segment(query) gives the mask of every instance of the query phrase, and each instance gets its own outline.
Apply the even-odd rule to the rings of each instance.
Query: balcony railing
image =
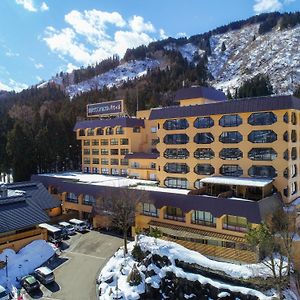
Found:
[[[216,223],[206,221],[202,220],[192,220],[191,223],[193,224],[205,226],[212,227],[216,227]]]
[[[185,222],[185,217],[183,216],[177,216],[165,214],[164,217],[166,219],[177,221],[181,222]]]
[[[231,225],[224,223],[223,225],[223,229],[234,231],[243,232],[247,232],[248,230],[248,228],[247,227],[243,227],[239,226]]]

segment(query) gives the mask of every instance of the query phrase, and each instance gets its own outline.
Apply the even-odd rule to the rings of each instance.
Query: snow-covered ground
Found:
[[[5,249],[0,255],[0,260],[5,262],[7,256],[7,269],[8,277],[6,280],[6,267],[0,269],[0,285],[7,286],[10,291],[14,286],[18,286],[19,284],[16,279],[20,278],[33,272],[36,268],[40,266],[53,256],[55,252],[54,248],[50,244],[43,240],[37,240],[32,242],[23,248],[17,253],[11,249]]]
[[[176,50],[180,52],[183,57],[183,58],[187,59],[188,62],[192,62],[195,56],[195,54],[199,54],[197,55],[201,56],[206,52],[203,50],[198,48],[198,47],[191,43],[187,43],[187,44],[180,46],[175,45],[177,44],[170,44],[165,46],[164,49],[167,50]]]
[[[116,285],[118,288],[118,296],[123,295],[123,299],[138,299],[140,293],[145,292],[145,282],[149,283],[153,288],[158,288],[160,283],[161,278],[165,276],[166,272],[173,272],[178,277],[185,278],[191,281],[198,281],[204,285],[208,283],[219,289],[229,290],[235,292],[241,292],[247,295],[257,296],[259,299],[266,300],[272,299],[271,295],[267,296],[259,291],[253,289],[221,283],[197,274],[187,273],[175,265],[176,259],[189,263],[194,263],[212,270],[217,270],[222,271],[234,278],[248,278],[260,276],[265,279],[271,276],[271,272],[262,263],[256,264],[240,265],[215,261],[208,258],[194,251],[189,250],[175,243],[165,241],[158,239],[155,241],[152,237],[140,236],[139,243],[143,251],[148,250],[152,254],[156,254],[162,257],[166,256],[172,264],[169,266],[165,266],[159,269],[156,265],[151,264],[147,267],[149,271],[154,270],[156,274],[150,277],[145,278],[144,272],[146,267],[143,265],[136,265],[142,277],[142,282],[136,286],[130,286],[127,280],[128,275],[131,271],[133,266],[136,262],[130,254],[134,246],[135,241],[129,244],[129,254],[125,259],[123,256],[123,249],[118,250],[102,270],[98,279],[101,283],[99,287],[101,290],[101,295],[99,299],[104,300],[112,299],[116,294]],[[290,298],[292,300],[292,292]]]
[[[152,69],[159,66],[159,62],[156,60],[147,59],[143,60],[132,61],[122,64],[115,68],[107,72],[85,81],[67,87],[66,90],[70,97],[72,98],[76,95],[81,93],[91,91],[89,90],[101,89],[105,86],[108,87],[119,86],[126,81],[131,80],[137,77],[140,77],[146,74],[148,69]]]

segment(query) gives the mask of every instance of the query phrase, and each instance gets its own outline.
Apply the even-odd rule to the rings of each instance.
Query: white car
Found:
[[[0,300],[9,300],[9,295],[5,288],[4,287],[0,285]]]
[[[81,232],[83,232],[87,230],[87,227],[85,222],[81,220],[75,219],[76,218],[69,220],[69,223],[74,226],[76,231]]]
[[[68,235],[72,235],[75,234],[75,230],[74,226],[67,222],[60,222],[58,225],[63,228],[65,228],[68,234]]]

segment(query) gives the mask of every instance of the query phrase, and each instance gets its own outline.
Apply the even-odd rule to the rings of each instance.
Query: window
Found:
[[[92,205],[96,203],[96,201],[94,197],[90,195],[84,195],[83,200],[83,204],[88,205]]]
[[[118,139],[114,138],[110,139],[110,145],[118,145]]]
[[[90,164],[90,158],[88,157],[84,157],[83,159],[83,163],[86,164]]]
[[[163,125],[163,128],[166,130],[174,130],[185,129],[189,127],[189,125],[186,119],[175,119],[171,120],[166,120]]]
[[[151,127],[151,133],[156,133],[157,131],[157,127]]]
[[[277,134],[272,130],[253,130],[248,136],[248,140],[253,143],[271,143],[277,140]]]
[[[109,154],[109,150],[107,149],[101,149],[101,155],[108,155]]]
[[[112,127],[107,127],[106,130],[106,135],[113,135],[114,133],[114,131]]]
[[[103,128],[97,128],[96,133],[96,135],[103,135],[104,133],[104,132]]]
[[[291,141],[293,142],[297,142],[297,135],[296,130],[292,130],[291,135]]]
[[[220,174],[222,174],[224,176],[229,176],[238,177],[242,175],[243,175],[243,171],[239,165],[222,165],[220,169]]]
[[[108,145],[108,139],[101,139],[101,145]]]
[[[140,163],[136,162],[132,162],[131,164],[131,168],[140,168]]]
[[[90,155],[90,149],[83,149],[83,154],[86,155]]]
[[[292,160],[296,160],[297,158],[297,148],[296,147],[292,147],[291,154],[291,158]]]
[[[214,173],[215,171],[214,167],[210,164],[197,164],[194,169],[194,172],[199,175],[210,175]]]
[[[194,153],[194,157],[198,159],[210,159],[214,158],[215,154],[213,150],[209,148],[198,148]]]
[[[270,125],[275,123],[276,121],[277,123],[277,118],[275,114],[272,112],[262,112],[258,113],[254,113],[249,116],[248,121],[249,124],[254,126],[265,125]]]
[[[194,138],[194,142],[198,144],[209,144],[213,142],[214,142],[214,138],[212,134],[209,132],[203,132],[201,133],[197,133]]]
[[[238,143],[242,141],[243,139],[242,135],[237,131],[233,131],[229,132],[223,132],[219,137],[219,141],[223,143]]]
[[[233,127],[238,126],[242,124],[242,119],[239,115],[233,114],[235,115],[226,115],[222,117],[221,118],[219,121],[219,125],[223,127]]]
[[[179,178],[167,177],[164,182],[165,186],[173,188],[178,188],[187,189],[188,185],[187,179],[183,178]]]
[[[121,165],[128,165],[129,163],[128,159],[121,159],[120,162]]]
[[[93,175],[94,174],[98,174],[99,173],[99,169],[97,167],[93,167],[92,170]]]
[[[93,158],[92,161],[93,164],[99,164],[99,158]]]
[[[226,215],[223,220],[223,229],[231,230],[233,231],[246,232],[248,228],[248,222],[246,218],[244,217],[235,216],[231,215]]]
[[[99,155],[99,149],[92,149],[92,155]]]
[[[289,151],[290,150],[286,149],[283,154],[283,158],[288,161],[289,159]]]
[[[180,159],[184,159],[189,157],[189,151],[187,149],[183,148],[177,148],[179,149],[173,148],[174,149],[170,148],[164,151],[164,156],[165,158]]]
[[[123,127],[120,126],[116,128],[116,134],[124,134],[124,131]]]
[[[187,173],[189,172],[189,168],[187,164],[183,163],[182,164],[178,163],[167,163],[164,167],[164,171],[168,173]]]
[[[90,146],[90,141],[88,140],[84,140],[83,143],[84,146]]]
[[[141,131],[140,127],[133,127],[133,132],[136,133],[140,133]]]
[[[272,166],[252,166],[249,170],[248,172],[249,176],[259,178],[273,178],[277,176],[275,168]]]
[[[109,173],[109,169],[107,168],[101,168],[101,174],[108,175]]]
[[[297,125],[297,120],[296,113],[294,112],[292,112],[291,117],[291,122],[293,125]]]
[[[290,187],[291,193],[291,195],[293,195],[297,193],[297,182],[292,182],[291,185],[291,189]]]
[[[242,151],[238,148],[223,148],[220,152],[219,156],[220,156],[221,159],[226,160],[238,160],[242,158],[243,156],[243,155]]]
[[[90,128],[88,128],[87,131],[87,136],[93,136],[94,134],[94,129]]]
[[[283,173],[283,176],[287,179],[289,179],[289,168],[288,167],[286,168],[285,169]]]
[[[164,138],[164,143],[167,144],[187,144],[189,141],[189,137],[185,134],[167,134]]]
[[[77,196],[73,193],[67,193],[66,196],[66,200],[67,202],[78,203],[78,199]]]
[[[156,217],[160,216],[159,215],[159,211],[155,206],[154,204],[148,203],[142,203],[142,214],[149,216]]]
[[[125,155],[129,153],[129,149],[120,149],[120,153],[121,155]]]
[[[291,177],[293,178],[297,176],[297,165],[292,165],[291,168]]]
[[[155,138],[157,139],[152,139],[151,144],[153,146],[157,145],[159,142],[159,138]]]
[[[214,120],[210,117],[198,117],[194,122],[194,127],[197,128],[210,128],[214,126]]]
[[[113,175],[118,176],[119,174],[119,169],[113,168],[111,170],[111,175]]]
[[[120,169],[121,175],[122,176],[127,176],[128,174],[128,173],[127,169]],[[121,162],[121,164],[122,164],[122,163]]]
[[[156,169],[156,163],[151,162],[150,165],[151,170],[152,169]]]
[[[110,163],[111,161],[111,165],[119,165],[119,160],[117,159],[111,159]]]
[[[111,149],[110,152],[111,155],[118,155],[119,154],[119,150],[117,149]]]
[[[126,138],[122,138],[124,139],[120,139],[120,144],[123,145],[128,145],[129,144],[129,140]]]
[[[289,123],[289,116],[288,112],[286,112],[283,117],[283,121],[286,123]]]
[[[98,146],[99,144],[99,140],[92,140],[92,146]]]
[[[210,212],[202,211],[193,211],[192,214],[191,223],[201,225],[213,227],[216,227],[216,218],[214,218]]]
[[[203,183],[199,180],[201,179],[197,179],[194,183],[194,187],[197,189],[200,189],[203,185]]]
[[[181,208],[174,207],[168,206],[167,205],[164,217],[165,219],[169,219],[177,221],[183,222],[185,221],[185,217],[183,212]]]
[[[79,132],[79,136],[85,136],[85,130],[84,129],[80,129]]]
[[[109,164],[109,160],[106,158],[102,158],[101,160],[101,164],[104,165],[108,165]]]
[[[283,137],[284,141],[288,142],[289,140],[289,135],[288,131],[285,131],[283,135]]]
[[[253,148],[249,151],[248,156],[248,158],[252,160],[259,161],[271,161],[277,158],[277,153],[274,149],[270,148]]]

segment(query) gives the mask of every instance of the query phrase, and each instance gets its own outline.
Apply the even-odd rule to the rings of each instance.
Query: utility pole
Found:
[[[5,258],[6,266],[6,288],[8,288],[8,257],[6,254]]]
[[[139,107],[139,97],[138,92],[139,94],[138,88],[137,86],[136,97],[137,104],[136,102],[136,109],[138,113]]]

